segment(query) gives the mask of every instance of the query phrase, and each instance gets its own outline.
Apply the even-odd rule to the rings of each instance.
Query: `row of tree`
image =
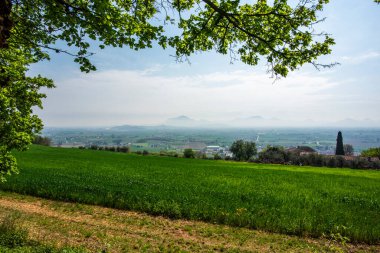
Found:
[[[233,154],[233,160],[240,161],[246,161],[271,164],[283,164],[335,167],[361,168],[380,169],[380,161],[368,158],[380,158],[380,147],[376,148],[372,148],[362,151],[361,156],[348,158],[341,155],[330,156],[317,154],[313,148],[306,146],[299,146],[295,149],[285,150],[285,148],[280,146],[268,146],[260,152],[258,154],[255,142],[241,140],[237,140],[231,145],[230,150]],[[102,150],[116,152],[128,153],[132,150],[127,146],[104,146],[92,145],[88,147],[80,146],[80,149]],[[353,147],[349,144],[343,145],[343,141],[341,132],[338,133],[337,142],[336,153],[343,153],[347,155],[353,155]],[[185,149],[183,153],[183,158],[191,158],[208,159],[205,154],[189,149]],[[51,146],[51,138],[36,135],[34,139],[33,143],[39,145]],[[161,152],[160,155],[177,157],[179,156],[176,152],[166,153]],[[137,154],[146,155],[150,153],[146,150],[134,152]],[[213,160],[223,159],[219,154],[215,154]],[[227,160],[232,159],[229,157],[224,158]]]
[[[88,147],[83,146],[79,146],[79,149],[86,149],[97,150],[101,150],[115,152],[129,153],[130,152],[130,148],[127,146],[115,146],[117,147],[111,146],[102,146],[92,145]]]
[[[269,146],[259,153],[257,158],[253,159],[252,161],[260,163],[280,164],[299,165],[301,166],[304,165],[322,167],[337,167],[341,168],[344,167],[358,169],[358,168],[365,169],[380,169],[380,161],[372,159],[368,159],[368,157],[361,156],[351,157],[346,156],[334,155],[323,155],[316,153],[298,153],[286,150],[282,147],[274,146]]]
[[[51,146],[52,142],[52,141],[49,137],[45,137],[38,135],[37,134],[34,138],[34,141],[33,139],[32,144],[47,146]]]
[[[295,149],[284,150],[286,148],[279,146],[269,146],[258,153],[254,142],[240,140],[236,140],[231,146],[230,150],[234,156],[234,160],[241,161],[248,161],[261,163],[276,164],[310,165],[311,166],[342,167],[357,168],[380,169],[380,161],[368,157],[376,157],[380,158],[380,148],[373,148],[363,151],[361,156],[356,157],[352,156],[348,157],[343,155],[325,155],[317,154],[314,149],[306,146],[300,146]],[[353,155],[353,148],[351,144],[343,145],[341,132],[339,132],[337,140],[341,144],[338,144],[336,150],[340,153]]]

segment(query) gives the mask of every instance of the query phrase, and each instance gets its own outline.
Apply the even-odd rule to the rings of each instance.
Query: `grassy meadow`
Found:
[[[380,243],[380,171],[302,167],[201,160],[127,154],[98,151],[32,146],[29,151],[16,154],[21,171],[20,175],[10,177],[7,183],[0,185],[0,189],[25,194],[58,200],[99,205],[121,209],[140,211],[172,218],[181,218],[282,233],[286,234],[318,237],[331,234],[347,236],[353,242]]]

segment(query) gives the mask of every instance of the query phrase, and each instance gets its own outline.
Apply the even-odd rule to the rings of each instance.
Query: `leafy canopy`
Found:
[[[288,0],[276,0],[269,4],[264,0],[259,0],[251,5],[238,0],[196,0],[160,1],[144,0],[124,1],[96,0],[92,1],[82,0],[37,0],[33,1],[21,0],[1,0],[10,2],[12,7],[11,18],[14,24],[9,43],[23,45],[41,58],[49,58],[44,49],[48,49],[73,55],[83,71],[95,70],[89,59],[90,40],[98,40],[100,49],[106,46],[122,47],[127,46],[136,50],[152,46],[156,43],[164,48],[170,46],[175,48],[178,59],[185,58],[198,51],[207,51],[214,50],[222,54],[230,54],[231,59],[238,59],[250,65],[257,65],[260,59],[266,59],[269,67],[274,75],[285,76],[291,71],[306,63],[314,63],[318,56],[329,54],[334,43],[333,39],[324,33],[315,33],[313,25],[323,20],[318,18],[318,13],[329,0],[301,0],[293,7]],[[165,32],[165,28],[172,29],[172,24],[177,25],[178,34],[171,35]],[[55,46],[58,41],[64,41],[70,49]]]
[[[35,62],[35,58],[28,51],[21,48],[13,49],[0,50],[0,138],[0,182],[5,181],[5,175],[10,175],[10,173],[17,173],[16,159],[10,153],[11,149],[25,150],[28,144],[30,144],[34,137],[34,134],[42,129],[42,121],[33,113],[32,106],[42,107],[41,100],[45,95],[38,92],[41,87],[52,88],[53,84],[52,80],[44,78],[40,76],[34,77],[30,77],[26,76],[27,66],[31,63]]]
[[[362,156],[367,157],[376,157],[380,158],[380,147],[375,147],[377,148],[370,148],[366,150],[363,150],[361,153]]]
[[[257,151],[255,142],[246,141],[240,140],[236,140],[238,141],[233,142],[230,148],[230,150],[233,154],[234,155],[234,159],[240,161],[247,161],[257,154]]]

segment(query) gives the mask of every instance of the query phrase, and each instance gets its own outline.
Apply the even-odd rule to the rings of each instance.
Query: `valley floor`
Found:
[[[18,213],[20,226],[28,230],[30,239],[59,248],[64,247],[82,247],[91,252],[380,252],[380,245],[349,244],[340,239],[338,235],[329,235],[319,239],[299,237],[226,226],[194,221],[174,220],[133,212],[82,204],[61,202],[0,191],[0,221],[8,215]]]

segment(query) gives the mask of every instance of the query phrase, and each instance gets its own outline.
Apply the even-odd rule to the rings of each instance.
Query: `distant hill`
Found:
[[[342,120],[321,122],[310,119],[306,119],[304,120],[300,119],[286,120],[279,118],[256,115],[244,117],[238,117],[221,121],[194,119],[185,115],[180,115],[180,116],[169,118],[163,121],[162,125],[153,125],[149,126],[139,125],[124,125],[107,128],[107,130],[120,131],[136,131],[149,129],[186,128],[213,128],[217,129],[222,128],[246,128],[269,127],[318,127],[361,128],[361,127],[368,128],[377,128],[380,126],[380,122],[370,119],[357,119],[347,118]]]
[[[275,118],[267,118],[260,115],[252,115],[254,116],[236,118],[229,122],[230,125],[236,127],[262,127],[275,126],[282,123],[279,119]]]
[[[259,115],[256,115],[249,117],[246,119],[253,120],[261,120],[265,119],[261,116]]]
[[[180,116],[171,118],[170,118],[166,120],[165,124],[171,126],[185,126],[192,125],[196,123],[196,120],[193,119],[187,116],[183,115]]]
[[[221,127],[221,125],[217,123],[204,120],[196,120],[184,115],[180,115],[180,116],[172,118],[167,119],[164,124],[164,125],[168,126],[177,127],[189,127],[200,128]]]

